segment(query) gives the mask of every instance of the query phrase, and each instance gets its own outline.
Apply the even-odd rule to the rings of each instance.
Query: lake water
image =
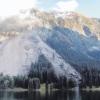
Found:
[[[27,93],[29,92],[2,92],[1,90],[0,95],[0,100],[100,100],[100,92],[80,92],[80,94],[77,90],[77,92],[68,91],[70,92],[64,91],[57,91],[50,93],[43,94],[39,92]]]

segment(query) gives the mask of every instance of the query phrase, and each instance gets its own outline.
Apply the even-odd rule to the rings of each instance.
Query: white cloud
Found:
[[[38,2],[36,1],[38,0],[0,0],[0,16],[3,17],[7,17],[13,15],[17,13],[22,9],[26,9],[36,6]]]
[[[43,7],[44,6],[39,6],[39,3],[43,2],[44,4],[44,1],[38,0],[0,0],[0,17],[4,18],[7,17],[18,14],[21,9],[28,9],[33,7],[37,7],[42,9]],[[65,12],[66,11],[73,11],[77,8],[78,4],[76,0],[70,0],[64,1],[58,0],[58,1],[53,9],[57,11]]]
[[[74,11],[78,6],[78,2],[75,0],[70,0],[66,1],[61,1],[57,2],[55,8],[54,6],[53,10],[63,12],[70,11]]]

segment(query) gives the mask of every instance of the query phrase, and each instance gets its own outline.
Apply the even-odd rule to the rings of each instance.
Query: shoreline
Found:
[[[5,89],[0,89],[0,91],[13,92],[27,92],[28,90],[29,89],[19,88],[9,88]]]
[[[86,87],[88,88],[79,89],[82,91],[88,91],[86,92],[90,91],[95,92],[96,91],[100,91],[100,87],[91,87],[93,88]]]
[[[76,91],[76,90],[89,92],[89,91],[93,92],[98,91],[100,91],[100,87],[91,87],[93,88],[86,87],[88,88],[78,89],[74,88],[70,89],[52,89],[52,91],[58,91],[62,90],[65,91]],[[10,88],[4,89],[0,89],[0,91],[13,92],[28,92],[30,90],[22,88],[18,88],[14,87],[16,88]],[[46,90],[44,85],[42,85],[40,89],[36,90],[33,90],[33,92],[36,91],[38,91],[42,93],[46,93]],[[49,89],[48,91],[50,91]]]

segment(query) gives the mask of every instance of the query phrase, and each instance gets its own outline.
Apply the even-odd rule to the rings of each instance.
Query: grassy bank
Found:
[[[15,92],[27,92],[29,90],[27,89],[16,87],[14,88],[10,88],[4,89],[0,89],[0,91]],[[41,84],[41,88],[38,90],[35,91],[39,91],[44,93],[46,89],[45,88],[45,84]]]
[[[100,91],[100,87],[94,87],[94,86],[91,88],[87,87],[80,90],[85,91]]]

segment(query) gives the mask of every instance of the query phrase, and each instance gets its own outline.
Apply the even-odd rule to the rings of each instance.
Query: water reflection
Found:
[[[100,92],[86,92],[72,91],[56,91],[48,93],[43,94],[38,91],[36,92],[30,92],[32,93],[28,92],[8,92],[0,91],[0,100],[99,100],[100,96]]]
[[[92,92],[81,92],[81,94],[82,100],[100,100],[100,91],[94,92],[96,91]]]

